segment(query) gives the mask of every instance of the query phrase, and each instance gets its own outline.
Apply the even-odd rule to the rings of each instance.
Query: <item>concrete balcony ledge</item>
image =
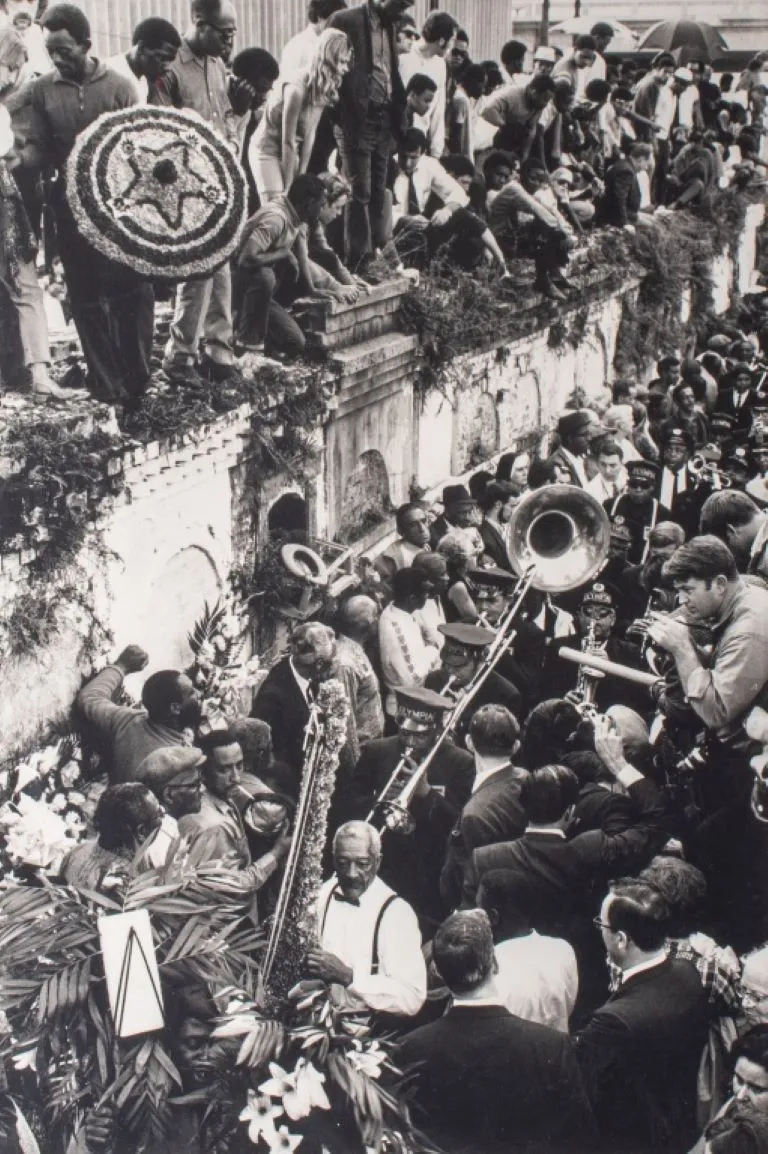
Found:
[[[353,304],[307,298],[297,301],[294,310],[296,318],[306,336],[309,346],[331,350],[348,347],[394,330],[396,326],[396,318],[403,298],[412,288],[411,282],[404,277],[373,286]]]

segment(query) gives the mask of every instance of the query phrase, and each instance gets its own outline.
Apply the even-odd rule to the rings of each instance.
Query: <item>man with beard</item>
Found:
[[[672,520],[672,513],[653,494],[659,475],[659,467],[652,462],[639,460],[627,462],[627,490],[603,504],[611,521],[620,516],[632,535],[632,545],[627,558],[631,564],[642,563],[648,550],[648,540],[651,530],[661,521]]]
[[[492,481],[487,486],[479,502],[483,515],[480,532],[484,545],[484,554],[499,568],[511,572],[512,567],[504,536],[504,528],[511,519],[518,496],[511,484],[501,481]]]
[[[135,780],[135,771],[146,756],[161,747],[188,745],[200,722],[202,713],[199,695],[192,682],[185,674],[174,670],[165,670],[154,673],[145,681],[142,692],[143,711],[116,704],[114,699],[121,690],[125,676],[145,669],[149,659],[147,653],[137,645],[128,645],[114,662],[99,673],[81,690],[76,699],[77,708],[95,733],[97,741],[108,759],[108,773],[111,784]]]

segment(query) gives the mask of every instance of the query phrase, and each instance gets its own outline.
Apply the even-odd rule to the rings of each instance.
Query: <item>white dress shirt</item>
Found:
[[[425,75],[431,78],[438,87],[427,115],[423,118],[430,156],[439,159],[442,155],[445,148],[445,130],[447,71],[445,59],[437,55],[426,55],[422,46],[418,41],[409,52],[398,57],[398,65],[403,85],[407,86],[410,79],[417,74]]]
[[[680,470],[674,471],[664,465],[662,471],[660,485],[659,502],[668,509],[672,509],[672,504],[676,495],[687,490],[687,481],[688,475],[687,466],[683,466]]]
[[[595,497],[601,504],[620,495],[626,487],[627,472],[623,467],[615,483],[608,483],[600,472],[585,484],[585,491]]]
[[[334,898],[333,893],[338,891],[338,881],[334,876],[322,885],[318,899],[318,937],[322,949],[333,954],[353,970],[353,980],[349,988],[334,984],[331,991],[334,1002],[350,1009],[378,1011],[412,1016],[418,1012],[426,1000],[427,976],[417,918],[409,904],[399,897],[388,906],[379,924],[377,973],[372,972],[375,928],[384,903],[395,893],[378,877],[361,896],[358,906]]]
[[[633,977],[643,972],[661,965],[667,958],[667,952],[665,948],[653,957],[645,961],[627,969],[622,972],[621,977],[620,985],[623,986]]]
[[[544,1025],[564,1033],[569,1032],[569,1018],[575,1004],[578,988],[578,971],[576,957],[572,946],[563,939],[540,935],[534,931],[525,936],[506,940],[498,944],[495,949],[499,970],[494,981],[507,1009],[518,1017]]]
[[[396,700],[394,692],[396,688],[410,688],[422,686],[429,672],[439,664],[439,650],[426,642],[419,622],[414,615],[398,608],[391,602],[382,612],[379,623],[379,636],[381,667],[384,684],[388,691],[384,710],[393,717],[396,712]]]
[[[413,183],[420,212],[422,215],[432,192],[447,206],[467,207],[469,201],[467,195],[459,183],[445,170],[440,162],[432,157],[424,155],[417,162],[413,175]],[[395,179],[393,187],[393,223],[409,213],[409,177],[401,171]]]

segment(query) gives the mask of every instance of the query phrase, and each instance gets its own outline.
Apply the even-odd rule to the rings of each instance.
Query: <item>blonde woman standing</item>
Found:
[[[343,32],[328,29],[320,35],[315,52],[307,69],[290,76],[279,77],[268,98],[263,117],[252,139],[249,151],[249,162],[262,204],[278,196],[289,188],[295,176],[307,170],[318,122],[324,108],[336,102],[342,80],[350,65],[351,51],[347,37]]]

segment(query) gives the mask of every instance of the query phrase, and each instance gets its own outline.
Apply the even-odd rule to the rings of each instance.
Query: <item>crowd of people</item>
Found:
[[[70,312],[81,343],[90,391],[103,400],[136,408],[150,383],[155,289],[152,280],[94,251],[77,228],[64,190],[64,167],[79,134],[104,113],[144,102],[193,110],[218,130],[240,159],[248,181],[251,214],[239,251],[212,275],[179,284],[162,369],[170,384],[209,389],[242,373],[242,354],[298,355],[306,343],[290,307],[307,294],[351,303],[379,278],[405,273],[413,277],[437,259],[471,271],[485,264],[507,278],[511,259],[533,260],[532,287],[558,302],[575,289],[566,276],[570,255],[596,226],[636,230],[656,214],[706,206],[719,186],[765,183],[766,83],[761,56],[738,79],[727,73],[716,82],[707,61],[656,54],[644,75],[631,61],[607,64],[612,26],[599,22],[567,52],[510,41],[500,47],[499,60],[472,61],[468,36],[449,12],[431,11],[419,30],[409,12],[413,0],[374,0],[349,8],[344,0],[310,0],[307,27],[285,45],[279,61],[258,46],[235,52],[238,19],[231,0],[193,0],[184,34],[166,20],[152,17],[137,25],[129,52],[101,60],[94,57],[89,22],[76,5],[56,3],[40,19],[51,71],[37,76],[22,32],[12,25],[0,29],[0,131],[2,203],[9,227],[3,231],[1,278],[18,318],[24,364],[20,387],[60,402],[72,394],[51,376],[45,311],[34,256],[45,218],[45,265],[61,260]]]
[[[144,671],[150,655],[131,644],[79,691],[75,710],[84,741],[100,750],[107,779],[87,838],[63,861],[59,880],[89,895],[112,893],[183,843],[191,868],[221,861],[252,889],[252,920],[268,925],[293,841],[308,739],[323,682],[340,681],[350,710],[331,806],[324,881],[317,898],[317,938],[305,961],[306,977],[326,984],[334,1005],[364,1016],[396,1044],[395,1061],[406,1077],[415,1125],[446,1154],[483,1151],[759,1154],[768,1142],[768,295],[758,291],[701,330],[696,347],[660,355],[650,384],[618,383],[587,407],[563,411],[548,456],[508,447],[494,467],[444,488],[440,509],[415,499],[396,510],[397,535],[343,598],[293,626],[288,645],[240,716],[204,717],[196,683],[183,670],[154,671],[143,683],[140,709],[123,703],[124,679]],[[150,376],[154,286],[91,250],[76,228],[60,176],[78,134],[103,112],[146,101],[195,110],[233,143],[249,179],[252,213],[233,265],[178,287],[163,368],[170,382],[212,389],[238,372],[239,353],[297,355],[305,345],[290,304],[307,291],[353,302],[385,267],[421,271],[436,259],[469,269],[532,257],[537,288],[556,301],[568,294],[568,255],[593,226],[640,229],[651,215],[704,205],[718,185],[759,180],[765,159],[763,58],[738,79],[713,81],[706,63],[658,55],[642,78],[630,62],[607,66],[610,27],[599,23],[566,54],[523,45],[509,41],[496,61],[472,62],[467,36],[448,12],[432,12],[419,32],[404,0],[310,0],[308,27],[285,46],[280,62],[258,47],[235,54],[236,14],[228,0],[193,0],[185,34],[158,17],[140,23],[128,54],[103,62],[92,57],[89,23],[75,6],[56,3],[41,20],[53,71],[29,80],[13,29],[0,29],[0,71],[13,129],[0,175],[6,219],[24,227],[2,233],[3,278],[18,309],[31,390],[57,400],[72,395],[50,379],[33,239],[42,211],[56,222],[57,250],[95,394],[137,405]],[[515,528],[533,507],[556,513],[562,500],[590,563],[572,582],[536,578],[524,589]],[[111,1147],[97,1125],[84,1127],[77,1154],[102,1154]],[[567,559],[576,540],[552,540],[536,537],[541,560]],[[204,1044],[214,1026],[213,1013],[197,1023]]]
[[[293,627],[288,649],[261,681],[248,716],[204,718],[195,684],[181,671],[154,672],[143,684],[141,711],[119,703],[124,678],[145,668],[149,655],[132,645],[81,689],[76,705],[84,733],[102,751],[110,780],[96,808],[95,836],[75,849],[61,867],[64,881],[95,893],[149,868],[181,834],[193,863],[226,862],[253,886],[253,918],[268,923],[291,842],[312,718],[323,682],[340,680],[351,711],[331,805],[324,882],[317,901],[317,939],[305,962],[307,979],[326,982],[336,1006],[365,1015],[397,1042],[396,1061],[410,1081],[414,1122],[445,1151],[762,1151],[768,1131],[768,591],[768,429],[763,420],[768,298],[757,292],[703,337],[694,357],[663,356],[647,389],[617,387],[610,406],[564,411],[548,457],[509,450],[496,465],[444,490],[440,510],[416,500],[397,509],[397,537],[342,599]],[[551,581],[551,556],[564,548],[541,531],[541,579],[522,591],[515,525],[566,507],[581,538],[604,512],[611,534],[566,589]]]

